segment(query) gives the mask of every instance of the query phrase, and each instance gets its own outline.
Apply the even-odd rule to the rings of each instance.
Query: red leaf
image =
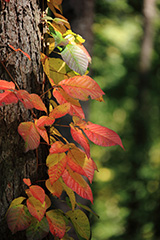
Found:
[[[49,139],[48,134],[45,128],[43,127],[44,128],[40,128],[35,125],[36,128],[41,137],[49,144]]]
[[[37,120],[35,120],[35,122],[36,126],[43,129],[44,126],[49,126],[53,124],[55,120],[56,119],[51,118],[47,116],[43,116],[41,117]]]
[[[96,166],[95,165],[92,159],[87,157],[85,153],[80,149],[76,147],[74,147],[69,150],[67,155],[68,157],[67,163],[72,170],[80,174],[85,176],[89,179],[90,183],[92,182],[94,174],[95,169],[98,169],[94,167]]]
[[[46,211],[46,204],[44,201],[43,205],[40,201],[33,197],[29,197],[27,200],[27,206],[29,211],[31,215],[35,217],[38,221],[41,221],[43,218]]]
[[[10,91],[6,91],[2,93],[0,93],[0,106],[3,106],[5,104],[6,105],[14,103],[17,103],[18,101],[18,99],[14,93]]]
[[[51,146],[50,151],[49,149],[50,153],[50,154],[57,153],[62,153],[68,151],[69,147],[68,145],[64,144],[61,142],[59,141],[54,142]]]
[[[49,115],[49,117],[58,118],[62,117],[68,113],[69,113],[71,105],[71,104],[66,102],[66,103],[60,105],[53,109]]]
[[[17,231],[21,231],[24,230],[29,227],[29,226],[31,222],[31,216],[29,214],[28,210],[26,206],[22,204],[21,204],[14,206],[10,207],[7,213],[7,222],[8,226],[12,233],[13,234],[17,232]]]
[[[74,140],[83,147],[85,151],[88,158],[90,157],[90,146],[87,139],[86,138],[80,129],[76,127],[73,127],[75,126],[71,123],[70,125],[71,129],[71,134]]]
[[[36,185],[33,185],[29,187],[30,192],[34,198],[38,199],[42,204],[44,203],[45,199],[45,192],[44,191],[40,186]]]
[[[37,131],[34,123],[32,122],[22,122],[18,127],[18,131],[20,135],[21,135],[25,142],[25,147],[26,153],[29,149],[30,150],[36,149],[39,146],[40,142],[40,137]]]
[[[74,145],[72,145],[74,146],[70,148],[67,154],[68,157],[67,162],[67,163],[69,166],[73,171],[78,173],[87,177],[87,176],[84,170],[83,169],[84,162],[86,157],[85,153]]]
[[[28,187],[31,186],[31,182],[29,178],[24,178],[23,181]]]
[[[62,175],[65,169],[67,161],[67,157],[65,153],[61,153],[57,154],[53,154],[48,156],[47,161],[47,165],[49,166],[48,173],[51,185],[59,179]]]
[[[79,101],[72,98],[66,93],[65,92],[63,89],[58,88],[54,88],[53,92],[53,96],[56,98],[57,102],[61,105],[68,102],[71,104],[70,111],[67,113],[70,114],[72,116],[74,115],[79,116],[79,117],[84,119],[85,117],[83,111],[79,102]]]
[[[104,93],[99,86],[93,79],[88,76],[84,75],[85,76],[76,76],[68,79],[62,80],[59,84],[71,97],[81,100],[88,100],[89,95],[92,99],[96,99],[101,97]]]
[[[0,90],[12,90],[10,89],[14,90],[15,88],[15,84],[13,82],[9,82],[4,80],[0,80]]]
[[[122,144],[121,140],[117,133],[116,133],[112,130],[102,126],[88,122],[86,125],[81,127],[89,139],[93,142],[98,145],[103,146],[109,147],[110,146],[119,145],[124,149],[123,145]]]
[[[32,103],[34,107],[35,108],[39,110],[43,111],[47,113],[47,110],[43,102],[40,97],[36,94],[30,94],[30,98]]]
[[[64,235],[66,231],[66,225],[62,214],[57,210],[51,210],[46,212],[46,217],[48,221],[50,229],[50,231],[54,236],[59,238],[59,239],[63,238]]]
[[[94,173],[94,172],[97,168],[95,165],[94,161],[90,158],[88,158],[86,157],[83,165],[83,169],[86,174],[86,175],[89,180],[91,184],[93,179]]]
[[[82,176],[77,173],[72,171],[68,166],[67,168],[64,172],[62,176],[63,179],[66,185],[69,187],[79,195],[84,198],[90,200],[93,204],[93,197],[91,189],[87,183],[82,177]]]
[[[23,90],[18,90],[17,92],[16,90],[16,94],[18,98],[23,104],[26,109],[30,109],[34,108],[34,106],[30,97],[30,95],[27,91]]]

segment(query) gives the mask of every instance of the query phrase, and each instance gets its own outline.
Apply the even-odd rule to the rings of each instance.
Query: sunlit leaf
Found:
[[[45,183],[47,188],[51,193],[51,194],[58,197],[58,199],[61,195],[63,190],[62,183],[58,180],[51,185],[50,179],[48,179],[48,181],[47,179]]]
[[[64,172],[62,176],[63,179],[66,185],[69,187],[79,195],[84,198],[88,199],[89,200],[93,203],[93,197],[92,192],[88,184],[87,183],[80,174],[77,173],[72,171],[68,166],[67,168]]]
[[[33,197],[29,197],[27,200],[27,206],[29,211],[31,215],[37,219],[39,221],[41,221],[44,216],[44,215],[46,211],[46,203],[44,202],[43,204],[37,199]]]
[[[32,218],[26,206],[22,204],[18,204],[20,205],[13,206],[10,208],[9,209],[7,213],[7,223],[9,228],[13,234],[17,232],[17,231],[21,231],[24,230],[29,227]]]
[[[15,84],[13,82],[9,82],[4,80],[0,80],[0,90],[5,90],[9,89],[7,90],[11,89],[14,90],[15,88]]]
[[[103,146],[109,147],[110,146],[119,145],[123,148],[122,142],[120,138],[117,133],[116,133],[112,130],[102,126],[88,122],[86,125],[81,127],[82,128],[84,132],[91,141],[98,145]]]
[[[80,129],[76,127],[74,127],[74,126],[71,122],[70,126],[71,130],[71,134],[73,138],[76,142],[82,146],[85,151],[86,154],[89,159],[90,156],[90,147],[89,143],[87,139],[82,132],[81,129]]]
[[[22,122],[18,127],[18,131],[20,135],[21,135],[25,142],[25,147],[26,153],[29,149],[30,150],[36,149],[39,146],[40,142],[40,137],[33,122]]]
[[[46,212],[46,216],[49,224],[50,231],[55,237],[62,238],[64,236],[66,229],[66,225],[62,214],[57,210],[51,210]]]
[[[69,166],[73,171],[78,173],[87,177],[87,176],[84,170],[83,171],[83,166],[85,159],[85,155],[86,157],[85,153],[75,146],[73,148],[69,149],[68,153],[67,154],[68,160],[67,158],[67,163]]]
[[[83,75],[86,73],[88,65],[88,58],[84,52],[78,45],[68,44],[61,53],[61,55],[63,59],[71,69],[80,74]]]
[[[49,232],[49,225],[47,220],[44,216],[43,219],[40,221],[39,221],[35,218],[33,218],[31,223],[29,227],[27,228],[26,233],[27,240],[41,240],[46,237]]]
[[[75,115],[80,117],[81,118],[85,118],[84,113],[78,100],[72,98],[66,93],[65,92],[63,89],[58,88],[54,88],[53,93],[53,95],[56,99],[58,103],[62,105],[63,104],[69,102],[71,104],[70,109],[71,110],[67,113],[70,114],[71,116]]]
[[[53,124],[55,120],[54,118],[51,118],[47,116],[43,116],[41,117],[37,120],[35,120],[35,123],[37,127],[42,128],[45,126],[49,126]]]
[[[54,108],[50,114],[49,115],[50,118],[54,117],[52,118],[58,118],[62,117],[68,113],[69,113],[71,105],[68,101],[68,104],[67,102]]]
[[[69,147],[69,145],[65,144],[60,141],[58,141],[54,142],[51,146],[50,151],[49,149],[50,153],[50,154],[59,153],[65,152],[68,151]]]
[[[88,76],[84,75],[85,76],[76,76],[72,78],[66,79],[60,82],[59,85],[72,97],[81,100],[88,100],[89,95],[92,99],[96,99],[104,95],[104,93],[99,86],[93,79]]]
[[[62,175],[65,169],[67,161],[67,157],[66,154],[62,153],[59,153],[59,155],[58,162],[55,161],[54,163],[52,160],[52,164],[49,165],[48,173],[51,184],[51,185],[59,179]],[[53,155],[55,155],[54,153]],[[57,158],[56,159],[57,161]]]
[[[68,211],[66,214],[71,220],[76,230],[80,236],[87,240],[91,239],[90,238],[90,224],[88,219],[85,213],[79,209],[72,211]]]

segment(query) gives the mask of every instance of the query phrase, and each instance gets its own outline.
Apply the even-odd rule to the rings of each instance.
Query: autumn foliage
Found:
[[[31,110],[32,116],[31,121],[25,122],[21,122],[18,127],[18,132],[24,140],[25,146],[25,152],[32,150],[37,149],[41,143],[41,138],[45,141],[49,148],[49,154],[46,160],[46,164],[48,168],[48,178],[45,182],[46,187],[53,196],[59,198],[64,190],[70,199],[71,210],[65,213],[57,209],[51,208],[51,201],[42,188],[38,185],[32,185],[30,179],[22,179],[28,187],[26,191],[27,198],[23,197],[19,197],[13,200],[7,212],[6,216],[9,229],[14,233],[18,231],[26,230],[27,239],[41,240],[50,232],[58,239],[72,239],[68,234],[68,221],[71,221],[76,230],[77,234],[86,239],[90,239],[90,227],[88,219],[84,212],[74,207],[79,205],[76,201],[75,193],[86,199],[90,200],[93,204],[93,197],[89,182],[92,183],[94,172],[97,168],[95,163],[91,157],[89,140],[98,145],[107,147],[117,145],[123,147],[120,137],[114,131],[102,126],[89,122],[85,121],[85,116],[79,100],[86,101],[92,99],[102,102],[104,93],[96,82],[92,78],[88,76],[88,66],[91,61],[91,57],[83,45],[84,39],[71,31],[69,23],[61,14],[61,0],[47,0],[48,6],[56,17],[44,16],[43,20],[48,32],[45,36],[49,46],[47,50],[48,54],[41,53],[41,60],[44,72],[50,87],[45,93],[49,101],[49,106],[46,107],[41,97],[33,93],[29,94],[26,90],[16,89],[16,83],[0,80],[0,90],[4,90],[0,94],[0,106],[11,104],[16,104],[20,101],[26,109]],[[71,116],[72,120],[68,126],[73,139],[77,144],[68,142],[57,129],[55,122],[68,114]],[[21,51],[30,60],[29,55],[20,49],[16,49],[10,45],[13,51]],[[34,109],[41,111],[42,113],[41,117],[37,118]],[[54,50],[57,54],[57,57],[49,57]]]

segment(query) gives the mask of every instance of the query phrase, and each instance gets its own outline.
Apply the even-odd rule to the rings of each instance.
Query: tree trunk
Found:
[[[0,47],[0,79],[11,81],[14,79],[20,89],[25,89],[30,92],[34,92],[38,93],[40,88],[40,47],[41,49],[40,32],[38,27],[40,20],[40,12],[36,0],[11,0],[8,4],[1,0],[0,23],[0,40],[1,38]],[[17,128],[20,122],[23,121],[29,120],[30,116],[28,111],[20,104],[13,104],[11,105],[0,108],[0,127],[1,131],[0,138],[0,203],[0,233],[1,239],[25,239],[22,233],[18,233],[12,236],[12,235],[8,229],[5,218],[5,214],[12,200],[20,195],[24,194],[24,190],[23,177],[31,177],[35,175],[36,169],[36,159],[35,154],[32,150],[24,154],[24,142],[17,132]],[[12,45],[15,49],[19,48],[30,55],[31,61],[20,51],[16,52],[11,49],[8,44]]]

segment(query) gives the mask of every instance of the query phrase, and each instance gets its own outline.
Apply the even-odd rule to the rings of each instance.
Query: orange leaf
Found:
[[[37,199],[43,204],[45,200],[45,192],[44,191],[40,186],[36,185],[33,185],[29,187],[29,189],[33,197]]]
[[[32,122],[22,122],[18,127],[18,131],[20,135],[21,135],[25,142],[25,151],[36,149],[39,146],[40,142],[40,137],[37,131],[34,123]]]
[[[74,126],[71,122],[70,126],[71,128],[71,134],[73,138],[76,142],[82,146],[85,151],[88,158],[90,157],[90,147],[89,143],[87,139],[79,128],[75,127]]]
[[[67,144],[63,144],[61,141],[58,141],[54,142],[51,146],[50,151],[49,149],[50,153],[51,154],[56,153],[60,153],[68,151],[69,147]]]
[[[58,197],[59,199],[62,193],[63,189],[61,182],[58,180],[51,185],[50,179],[46,180],[45,184],[47,188],[51,193],[53,195]]]
[[[43,111],[47,113],[47,110],[43,102],[40,97],[36,94],[30,94],[30,98],[32,103],[34,107],[35,108],[39,110]]]
[[[29,211],[31,215],[37,219],[39,221],[41,221],[44,216],[44,215],[46,211],[46,203],[44,202],[43,204],[37,199],[33,197],[29,197],[27,200],[27,206]]]
[[[31,182],[29,178],[23,178],[23,181],[28,187],[31,186]]]
[[[81,127],[82,128],[84,132],[91,141],[98,145],[103,146],[109,147],[110,146],[119,145],[124,149],[122,142],[120,138],[117,133],[116,133],[112,130],[102,126],[88,122],[86,125]]]
[[[76,76],[68,79],[62,80],[59,84],[66,92],[69,95],[74,98],[81,100],[88,100],[89,95],[92,99],[96,99],[101,97],[104,93],[99,86],[93,79],[88,76],[84,75],[85,76]]]
[[[69,113],[71,105],[71,104],[66,102],[66,103],[60,105],[54,108],[49,115],[49,117],[58,118],[62,117],[68,113]]]
[[[15,88],[15,84],[13,82],[9,82],[4,80],[0,80],[0,90],[10,90],[8,89],[12,90],[10,89],[14,90]]]
[[[90,200],[93,204],[93,197],[91,189],[87,183],[83,178],[82,176],[77,173],[72,171],[68,166],[67,168],[64,172],[62,176],[63,180],[68,187],[69,187],[79,195],[84,198]]]
[[[47,116],[43,116],[41,117],[37,120],[35,120],[35,122],[36,126],[43,129],[44,126],[49,126],[53,124],[55,120],[56,119],[51,118]]]
[[[79,102],[79,101],[72,98],[66,93],[65,92],[63,89],[58,88],[54,88],[53,92],[53,96],[56,98],[57,102],[61,105],[68,102],[71,104],[70,111],[67,113],[70,114],[72,116],[74,115],[79,116],[79,117],[84,119],[85,117],[83,111]]]

